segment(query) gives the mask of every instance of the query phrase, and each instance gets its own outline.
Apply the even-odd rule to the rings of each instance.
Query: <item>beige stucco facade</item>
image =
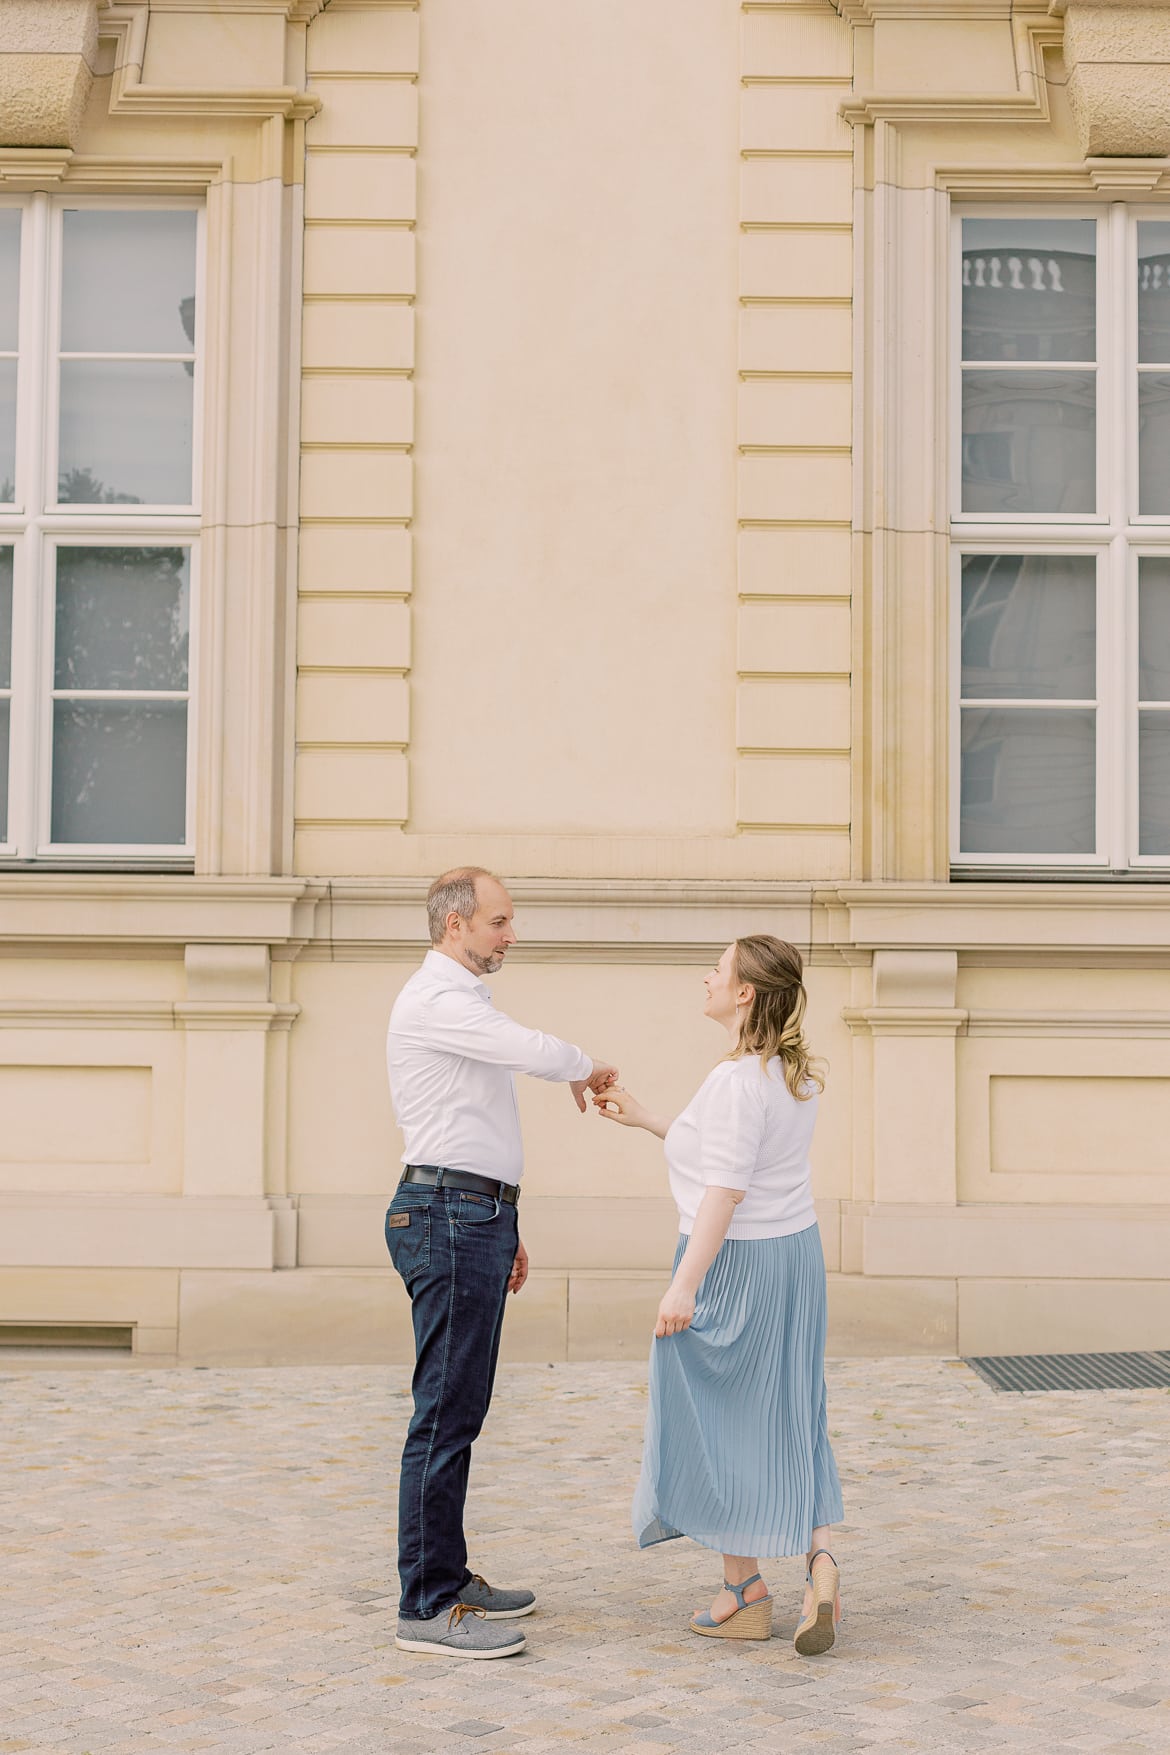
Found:
[[[772,930],[807,951],[813,1042],[831,1065],[814,1164],[837,1352],[986,1352],[1164,1347],[1170,1330],[1170,869],[1084,883],[1065,873],[951,873],[948,244],[951,209],[963,201],[1170,205],[1170,9],[956,0],[325,0],[10,0],[0,13],[0,195],[195,197],[206,206],[201,545],[193,870],[21,861],[0,872],[0,1340],[94,1327],[127,1331],[140,1353],[251,1360],[405,1358],[406,1303],[383,1258],[382,1219],[400,1150],[385,1084],[382,1041],[393,995],[421,956],[425,884],[444,865],[471,859],[511,880],[522,943],[495,988],[506,1009],[617,1061],[634,1091],[681,1106],[720,1049],[699,1007],[701,971],[737,932]],[[513,1357],[588,1358],[641,1353],[673,1244],[673,1212],[657,1147],[576,1116],[564,1091],[529,1081],[521,1094],[528,1153],[521,1226],[536,1270],[508,1323]]]

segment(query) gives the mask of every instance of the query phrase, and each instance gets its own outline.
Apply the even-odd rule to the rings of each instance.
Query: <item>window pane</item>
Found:
[[[142,703],[57,701],[54,706],[52,801],[52,840],[58,843],[181,844],[185,837],[186,703]]]
[[[13,547],[0,547],[0,689],[11,688],[11,645],[13,590]]]
[[[1093,220],[1029,219],[963,220],[962,311],[964,360],[1090,361],[1095,359],[1096,225]]]
[[[992,698],[1091,700],[1096,696],[1095,614],[1096,610],[1095,561],[1093,557],[1063,556],[980,555],[963,557],[961,595],[962,694],[967,697]]]
[[[188,681],[189,551],[185,548],[61,547],[57,555],[56,626],[54,681],[57,689],[92,689],[183,690]]]
[[[192,380],[181,363],[63,362],[61,368],[61,408],[59,500],[63,503],[191,504],[192,494]]]
[[[1139,714],[1139,852],[1144,855],[1170,855],[1170,713],[1156,712]]]
[[[1093,373],[997,373],[989,370],[963,373],[962,510],[969,512],[1009,514],[1088,513],[1095,511],[1095,383]]]
[[[0,503],[13,504],[15,497],[14,479],[15,473],[15,430],[17,361],[0,359]]]
[[[1095,792],[1096,778],[1095,713],[1091,710],[971,710],[962,713],[960,847],[964,853],[1031,855],[1044,854],[1089,856],[1095,852]]]
[[[19,264],[21,221],[21,211],[15,208],[0,209],[0,352],[15,352],[18,346],[19,289]]]
[[[1170,558],[1144,557],[1139,560],[1139,701],[1170,701]]]
[[[1139,378],[1139,514],[1153,515],[1170,513],[1170,384],[1170,374],[1140,373]]]
[[[1143,363],[1170,363],[1170,222],[1148,222],[1138,224],[1138,360]]]
[[[7,841],[7,818],[9,779],[10,712],[10,703],[8,699],[0,699],[0,843]]]
[[[187,353],[193,350],[196,273],[196,212],[80,210],[64,213],[64,234],[61,350],[67,352]]]

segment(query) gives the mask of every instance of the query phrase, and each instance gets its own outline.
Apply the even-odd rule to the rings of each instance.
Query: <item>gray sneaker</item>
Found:
[[[525,1590],[508,1590],[493,1588],[479,1574],[473,1574],[470,1582],[461,1589],[459,1601],[466,1605],[481,1610],[487,1620],[516,1619],[532,1613],[537,1605],[535,1593]]]
[[[517,1654],[526,1649],[526,1637],[517,1630],[496,1628],[487,1624],[484,1612],[459,1602],[452,1607],[427,1620],[410,1620],[399,1617],[395,1645],[401,1650],[436,1654],[468,1659],[495,1659]]]

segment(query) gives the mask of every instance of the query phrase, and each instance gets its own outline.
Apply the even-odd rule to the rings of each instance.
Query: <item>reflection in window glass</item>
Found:
[[[67,353],[191,353],[195,344],[196,218],[195,211],[122,210],[66,210],[64,217],[61,350]]]
[[[1141,363],[1170,364],[1170,222],[1159,221],[1138,223],[1138,358]]]
[[[1083,373],[999,373],[982,371],[963,373],[962,508],[965,512],[1012,514],[1092,513],[1096,506],[1096,431],[1094,375]]]
[[[1142,372],[1138,377],[1139,397],[1138,419],[1139,429],[1139,515],[1170,515],[1170,374]]]
[[[1153,856],[1170,855],[1170,712],[1144,712],[1139,715],[1139,854]]]
[[[17,362],[13,359],[0,359],[0,503],[11,505],[15,499],[16,403]]]
[[[84,361],[62,362],[59,476],[59,499],[62,504],[133,504],[188,505],[192,502],[192,380],[181,363]]]
[[[963,710],[961,744],[960,851],[975,854],[1092,856],[1095,849],[1096,737],[1094,710],[1017,709]]]
[[[14,549],[10,546],[0,548],[0,689],[11,688],[11,648],[13,593],[13,567]]]
[[[60,547],[57,556],[54,682],[57,690],[186,690],[188,680],[189,552],[186,548]]]
[[[52,785],[52,840],[57,844],[179,845],[185,841],[186,779],[186,703],[57,700],[54,706]]]
[[[1091,220],[1031,219],[964,219],[962,230],[962,355],[966,361],[1093,361],[1096,357],[1096,222]]]
[[[7,822],[9,783],[10,737],[10,700],[0,696],[0,843],[6,842],[8,837]]]
[[[1170,702],[1170,557],[1142,557],[1139,562],[1139,700],[1143,702]]]
[[[7,841],[7,820],[9,777],[10,721],[10,700],[6,692],[11,688],[11,653],[13,578],[13,548],[0,548],[0,843]]]
[[[20,245],[21,229],[21,211],[15,208],[0,208],[0,353],[15,352],[18,346]]]
[[[962,560],[961,603],[962,696],[969,698],[1094,700],[1096,693],[1096,564],[1093,556],[967,555]]]

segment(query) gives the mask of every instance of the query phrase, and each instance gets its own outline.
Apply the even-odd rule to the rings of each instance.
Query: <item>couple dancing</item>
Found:
[[[410,1295],[415,1339],[414,1407],[402,1459],[399,1506],[399,1649],[473,1659],[505,1657],[526,1649],[516,1622],[537,1607],[532,1591],[496,1589],[468,1569],[463,1523],[471,1450],[489,1406],[507,1294],[525,1285],[529,1260],[516,1228],[522,1151],[513,1075],[518,1072],[567,1083],[581,1112],[588,1092],[601,1118],[662,1137],[681,1231],[671,1284],[659,1306],[650,1364],[650,1402],[633,1528],[640,1547],[685,1534],[723,1556],[723,1587],[689,1625],[697,1635],[764,1640],[771,1634],[772,1599],[759,1571],[759,1556],[806,1555],[806,1593],[793,1643],[803,1656],[831,1647],[840,1613],[838,1568],[829,1548],[829,1526],[844,1514],[827,1428],[824,1380],[825,1274],[811,1191],[808,1154],[821,1082],[801,1031],[805,997],[799,952],[762,934],[733,941],[706,978],[705,1014],[726,1029],[731,1048],[673,1122],[652,1114],[618,1083],[618,1069],[555,1037],[525,1028],[495,1009],[481,977],[497,972],[515,939],[509,893],[490,873],[470,866],[446,873],[431,886],[427,903],[432,949],[394,1003],[387,1047],[391,1094],[405,1141],[404,1172],[386,1217],[388,1252]]]

